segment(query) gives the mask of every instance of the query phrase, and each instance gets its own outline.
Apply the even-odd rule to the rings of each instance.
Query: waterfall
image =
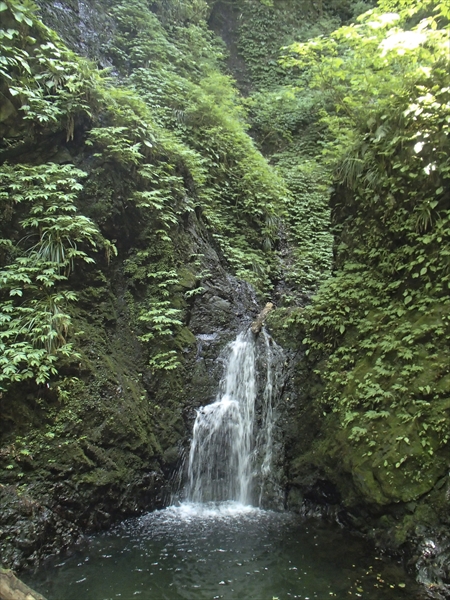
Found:
[[[228,357],[224,376],[220,384],[218,393],[214,402],[199,409],[195,420],[189,456],[187,489],[186,493],[188,501],[197,503],[226,501],[231,500],[244,504],[251,504],[255,493],[253,489],[255,480],[260,484],[260,504],[262,495],[263,482],[270,469],[272,458],[272,446],[274,419],[273,406],[276,385],[272,370],[272,354],[268,335],[264,332],[267,366],[264,376],[262,397],[260,401],[261,416],[259,414],[260,430],[256,431],[255,414],[259,387],[257,377],[257,358],[255,336],[249,330],[238,335],[228,348]]]
[[[261,330],[264,339],[266,354],[266,381],[263,393],[262,418],[262,424],[257,439],[257,448],[261,448],[262,454],[260,485],[259,505],[262,504],[265,483],[269,478],[272,465],[273,449],[273,432],[275,421],[273,411],[273,407],[276,395],[279,390],[277,374],[274,369],[275,359],[272,342],[265,330]]]

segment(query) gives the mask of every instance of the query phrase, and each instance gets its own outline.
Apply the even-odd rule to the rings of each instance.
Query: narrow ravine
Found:
[[[395,600],[420,598],[417,588],[399,565],[385,562],[366,545],[338,528],[321,520],[309,520],[289,512],[262,509],[266,481],[271,477],[272,447],[278,385],[280,381],[278,350],[265,331],[260,345],[251,331],[244,331],[227,347],[224,373],[215,401],[197,410],[188,462],[187,479],[181,501],[167,508],[125,522],[107,533],[89,538],[86,544],[68,558],[54,561],[36,575],[29,574],[25,579],[50,600],[107,600],[138,597],[144,600],[277,599],[348,598],[349,594],[369,600]],[[260,347],[265,356],[257,355]]]

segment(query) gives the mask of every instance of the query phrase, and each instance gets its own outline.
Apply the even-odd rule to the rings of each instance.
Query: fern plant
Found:
[[[88,253],[89,249],[95,250],[101,244],[114,253],[115,248],[106,242],[93,222],[88,218],[78,213],[74,202],[82,187],[80,181],[86,174],[70,165],[58,165],[50,163],[37,166],[4,164],[1,168],[0,206],[8,217],[6,225],[16,231],[21,237],[17,245],[10,244],[6,245],[3,268],[0,272],[0,338],[3,351],[1,381],[3,388],[13,382],[31,378],[41,383],[57,372],[55,362],[59,356],[76,356],[72,346],[67,340],[71,324],[70,304],[76,301],[76,294],[68,288],[68,279],[78,260],[88,264],[95,262]]]
[[[359,18],[359,24],[340,28],[332,36],[292,46],[284,63],[309,74],[311,84],[328,97],[321,118],[327,137],[320,160],[333,175],[335,190],[331,200],[336,239],[335,273],[323,285],[299,319],[307,334],[303,340],[312,363],[319,362],[323,388],[318,402],[325,413],[334,413],[350,446],[366,449],[364,456],[377,455],[376,476],[382,481],[389,476],[389,461],[382,462],[385,417],[393,428],[401,419],[404,434],[395,439],[391,462],[417,485],[417,496],[431,488],[438,464],[431,456],[445,454],[450,432],[440,422],[447,410],[450,325],[448,318],[450,279],[450,218],[448,192],[450,175],[449,138],[441,132],[448,130],[450,112],[447,8],[445,3],[427,3],[429,14],[425,15],[423,2],[404,4],[387,1]],[[415,448],[405,454],[405,438]]]

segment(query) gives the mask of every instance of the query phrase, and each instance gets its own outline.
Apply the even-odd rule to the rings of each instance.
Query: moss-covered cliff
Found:
[[[448,23],[448,6],[440,2],[413,3],[379,2],[376,9],[367,4],[323,3],[323,11],[306,3],[233,2],[239,16],[231,36],[218,16],[220,3],[216,6],[212,25],[225,33],[232,50],[243,62],[233,59],[240,84],[246,94],[252,135],[285,181],[290,193],[283,224],[285,234],[279,247],[285,268],[277,290],[277,307],[268,320],[274,336],[293,352],[305,353],[292,372],[292,399],[285,425],[289,489],[288,503],[303,510],[311,504],[336,507],[341,519],[359,528],[393,551],[407,550],[419,567],[419,577],[439,594],[446,594],[449,577],[445,564],[449,522],[446,508],[449,491],[449,326],[448,315],[449,268]],[[294,37],[298,42],[322,34],[310,42],[286,47]],[[330,233],[335,241],[331,257]],[[326,36],[344,20],[345,25]]]
[[[223,345],[260,310],[253,292],[243,278],[254,284],[262,299],[269,293],[280,269],[275,250],[285,187],[248,137],[239,100],[229,77],[222,74],[223,46],[206,28],[207,5],[199,2],[178,7],[129,1],[108,9],[99,2],[90,5],[41,3],[44,17],[63,34],[72,49],[43,24],[33,4],[10,1],[0,4],[2,18],[1,157],[1,286],[0,339],[1,431],[2,561],[18,568],[72,543],[84,531],[99,528],[127,515],[165,504],[176,483],[173,479],[189,435],[194,406],[211,401],[221,372],[215,361]],[[80,56],[84,51],[103,64],[115,64],[113,75]]]
[[[8,0],[0,5],[3,24],[0,101],[1,161],[0,287],[1,489],[4,506],[1,535],[7,564],[24,565],[72,542],[82,531],[105,526],[120,517],[163,504],[171,490],[170,480],[189,435],[193,406],[209,401],[220,373],[214,361],[227,339],[270,298],[278,305],[268,320],[273,334],[290,353],[292,378],[286,388],[286,467],[288,506],[302,510],[313,504],[332,506],[339,518],[375,537],[384,548],[408,551],[425,581],[444,591],[449,575],[444,561],[448,532],[449,285],[448,104],[448,8],[440,2],[404,3],[384,0],[355,27],[351,23],[374,3],[237,0],[229,2],[126,0],[112,7],[101,1],[54,3],[40,0],[40,13],[30,3]],[[312,43],[285,47],[320,34]]]
[[[448,309],[450,267],[449,260],[449,103],[448,8],[444,3],[398,4],[380,1],[379,7],[360,17],[358,25],[344,26],[330,35],[284,49],[283,65],[291,68],[300,99],[314,93],[318,108],[312,123],[322,127],[319,140],[323,151],[314,155],[332,186],[330,201],[332,230],[335,238],[332,276],[322,283],[307,308],[284,306],[270,316],[272,328],[290,346],[297,349],[301,339],[306,355],[295,376],[300,398],[296,408],[298,425],[289,428],[288,454],[292,504],[304,499],[346,508],[346,519],[392,550],[408,549],[420,568],[420,577],[441,595],[448,593],[449,574],[445,564],[449,521],[446,507],[449,493],[449,330]],[[286,153],[292,152],[295,134],[289,142],[285,125]],[[303,93],[299,86],[309,86],[313,92]]]

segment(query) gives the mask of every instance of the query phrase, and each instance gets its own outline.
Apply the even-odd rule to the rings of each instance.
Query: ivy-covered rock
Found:
[[[21,568],[69,546],[84,532],[106,527],[121,518],[165,505],[178,482],[173,479],[189,436],[197,405],[212,401],[223,370],[216,359],[226,343],[260,311],[253,289],[236,274],[256,284],[262,294],[270,289],[278,268],[274,247],[284,187],[246,133],[237,96],[230,79],[219,72],[223,46],[206,29],[207,5],[200,2],[172,11],[163,2],[152,10],[144,3],[131,0],[107,9],[100,3],[69,3],[61,21],[58,6],[43,2],[45,20],[60,29],[71,48],[41,21],[34,5],[13,0],[0,3],[2,57],[2,134],[0,177],[0,349],[1,422],[0,487],[8,510],[2,511],[0,533],[3,562]],[[104,63],[113,60],[119,72],[112,77],[75,52],[84,52]],[[100,59],[94,30],[100,22],[104,24]]]

